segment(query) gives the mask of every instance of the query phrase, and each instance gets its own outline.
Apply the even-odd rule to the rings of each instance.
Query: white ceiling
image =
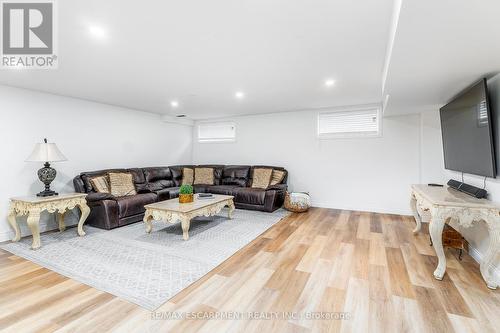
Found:
[[[500,70],[500,0],[403,0],[391,55],[387,50],[395,0],[360,1],[348,0],[239,0],[193,1],[65,0],[58,1],[59,33],[59,68],[55,70],[0,70],[0,84],[38,90],[167,115],[186,114],[194,120],[234,115],[287,111],[381,102],[386,94],[390,95],[386,115],[416,112],[428,106],[442,104],[463,88],[483,76]],[[390,59],[384,91],[382,91],[382,72],[386,59]],[[89,32],[90,27],[102,29],[106,37],[98,39]],[[334,87],[326,88],[323,83],[329,77],[336,81]],[[234,97],[235,91],[243,91],[246,96],[241,101]],[[175,99],[181,105],[174,110],[169,104]]]
[[[196,119],[231,115],[273,112],[343,105],[373,103],[381,100],[380,81],[392,8],[392,0],[363,1],[343,0],[249,0],[183,1],[65,0],[58,1],[59,21],[59,68],[55,70],[18,70],[0,71],[0,84],[28,88],[163,114],[185,114]],[[89,26],[102,27],[108,36],[102,40],[91,36]],[[335,87],[328,89],[323,84],[326,78],[336,79]],[[239,89],[247,94],[243,100],[234,99],[234,95]],[[180,106],[174,111],[169,104],[172,99],[179,100]]]
[[[500,71],[500,1],[496,0],[473,1],[469,0],[403,0],[398,24],[384,93],[390,95],[388,104],[385,111],[385,115],[412,113],[441,106],[462,90],[481,78],[490,76]]]

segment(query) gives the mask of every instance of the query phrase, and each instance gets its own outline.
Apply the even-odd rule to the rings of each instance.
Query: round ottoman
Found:
[[[309,194],[304,192],[286,192],[285,197],[284,206],[287,210],[298,213],[307,211],[311,207],[311,202]]]

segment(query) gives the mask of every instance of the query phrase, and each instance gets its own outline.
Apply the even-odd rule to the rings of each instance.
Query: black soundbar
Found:
[[[454,189],[475,197],[480,199],[488,197],[487,196],[487,191],[484,189],[473,186],[456,180],[450,179],[447,184],[449,186]]]

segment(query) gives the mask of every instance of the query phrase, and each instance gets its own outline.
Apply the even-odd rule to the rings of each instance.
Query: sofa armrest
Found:
[[[266,191],[272,190],[279,191],[286,191],[287,189],[287,185],[285,184],[275,184],[277,185],[272,185],[267,188]]]
[[[91,193],[86,196],[87,203],[88,202],[95,202],[105,200],[115,200],[115,198],[112,194],[108,193]]]
[[[88,204],[91,210],[86,222],[87,224],[103,229],[109,230],[118,227],[120,219],[119,216],[119,207],[117,202],[112,195],[104,193],[92,193],[87,196],[87,200],[90,195],[91,200],[98,197],[104,197],[104,195],[108,195],[108,197],[113,197],[113,199],[105,199],[92,201],[88,201]]]
[[[279,208],[283,206],[285,196],[286,188],[286,184],[283,188],[283,186],[279,186],[276,188],[269,189],[265,191],[265,193],[264,206],[263,211],[270,212],[272,212]],[[279,184],[282,185],[284,184]]]

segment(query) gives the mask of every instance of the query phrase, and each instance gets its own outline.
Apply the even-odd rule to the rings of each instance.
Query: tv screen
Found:
[[[440,109],[441,125],[443,142],[445,165],[446,169],[483,176],[492,177],[496,177],[496,171],[493,141],[491,112],[488,99],[486,78],[481,81],[463,92],[446,105]]]

